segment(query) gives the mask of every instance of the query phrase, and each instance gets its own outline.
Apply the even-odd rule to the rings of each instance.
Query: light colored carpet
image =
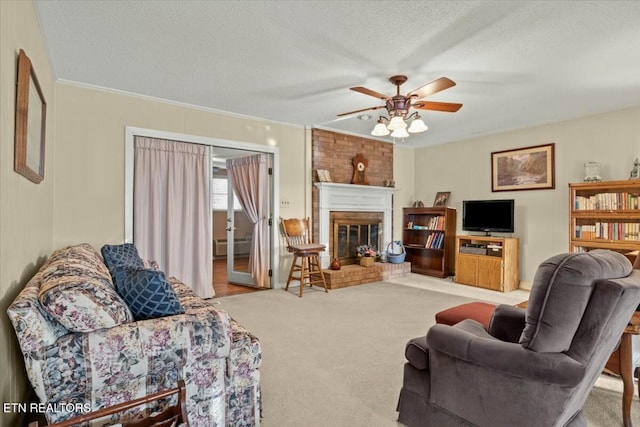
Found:
[[[226,297],[216,299],[224,310],[260,338],[263,351],[263,364],[261,369],[263,400],[263,427],[346,427],[397,426],[395,407],[401,386],[405,344],[411,338],[424,334],[434,322],[434,314],[442,309],[474,300],[493,302],[519,301],[527,299],[527,292],[504,294],[480,290],[443,281],[426,280],[412,275],[407,278],[336,290],[326,293],[313,289],[306,290],[303,299],[297,297],[297,289],[290,287],[289,292],[279,289]],[[590,426],[605,427],[621,425],[621,393],[595,388],[584,409]],[[640,417],[635,416],[633,421],[640,426]],[[471,298],[462,296],[470,292]]]

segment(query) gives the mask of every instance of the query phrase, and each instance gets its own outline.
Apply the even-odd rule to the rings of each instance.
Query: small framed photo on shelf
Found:
[[[447,206],[447,205],[451,192],[437,192],[436,196],[434,200],[433,207],[436,207]]]
[[[318,181],[321,182],[332,182],[332,180],[330,174],[328,170],[321,169],[317,169],[317,173]]]

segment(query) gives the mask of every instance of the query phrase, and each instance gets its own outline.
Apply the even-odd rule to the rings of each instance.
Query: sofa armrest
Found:
[[[468,323],[473,326],[474,321],[466,320],[454,326],[449,326],[436,324],[430,328],[427,334],[427,341],[430,351],[441,352],[453,358],[470,363],[481,369],[488,369],[500,372],[508,376],[554,384],[564,387],[572,387],[579,383],[585,373],[585,366],[563,353],[539,353],[524,348],[519,344],[500,341],[483,332],[486,336],[467,329]]]
[[[525,326],[525,322],[526,310],[518,307],[507,305],[498,305],[495,310],[491,319],[488,330],[490,335],[502,341],[513,343],[517,343]]]

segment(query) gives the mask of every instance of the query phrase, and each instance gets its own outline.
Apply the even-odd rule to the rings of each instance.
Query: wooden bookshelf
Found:
[[[455,263],[455,247],[456,209],[448,207],[435,207],[431,208],[403,208],[403,242],[407,255],[405,260],[411,262],[411,268],[412,272],[444,278],[453,275]]]
[[[576,252],[588,251],[594,249],[609,249],[625,254],[640,250],[640,180],[628,180],[624,181],[609,181],[593,183],[569,183],[569,232],[570,252]]]

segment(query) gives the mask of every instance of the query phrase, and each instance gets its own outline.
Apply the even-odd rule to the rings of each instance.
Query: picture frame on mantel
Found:
[[[321,182],[332,182],[331,176],[329,171],[327,170],[321,169],[317,169],[317,173],[318,181]]]
[[[45,137],[46,121],[46,102],[31,61],[21,48],[18,57],[16,92],[15,127],[14,156],[14,171],[38,185],[44,178]]]
[[[496,152],[491,152],[492,192],[522,190],[555,189],[554,143]]]

